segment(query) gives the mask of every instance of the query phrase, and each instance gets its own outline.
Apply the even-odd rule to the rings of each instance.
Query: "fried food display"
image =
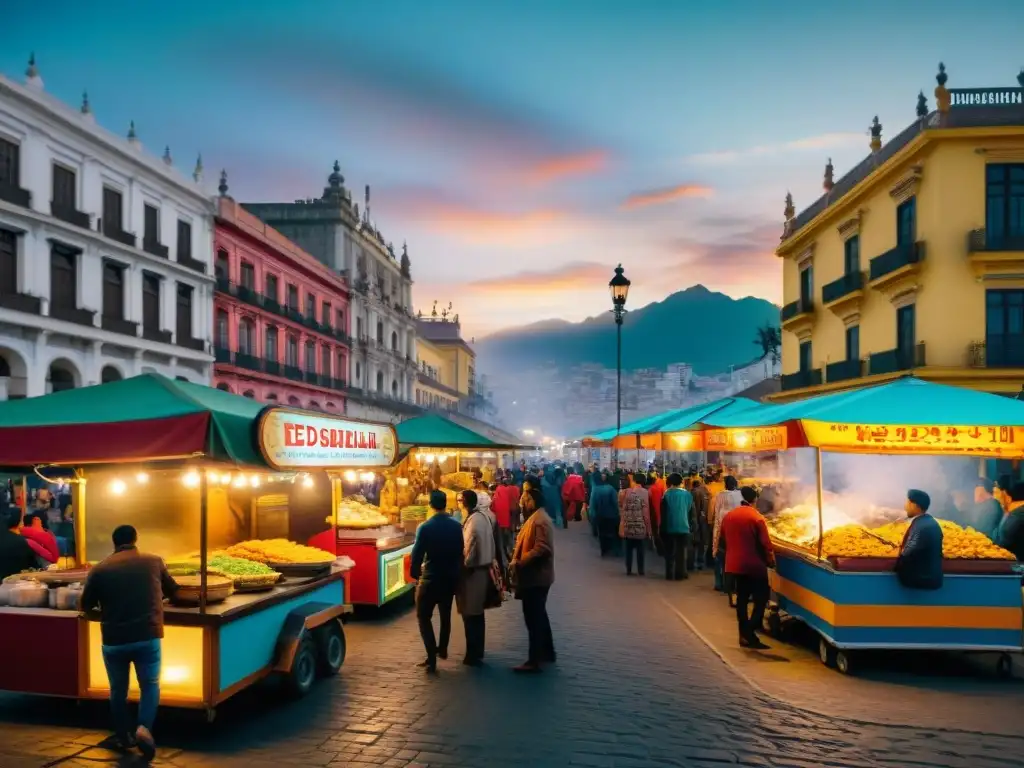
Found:
[[[1010,552],[996,545],[984,534],[970,527],[965,528],[953,522],[939,519],[938,521],[943,533],[943,557],[947,559],[991,560],[1016,560],[1015,556]],[[899,546],[909,526],[908,519],[876,528],[874,532]]]
[[[253,540],[245,541],[227,548],[222,552],[227,556],[249,560],[265,564],[322,564],[331,562],[333,558],[323,550],[294,543],[284,539],[271,539],[267,540]]]
[[[376,507],[369,503],[361,496],[354,496],[343,499],[339,506],[337,524],[339,528],[348,529],[366,529],[384,526],[389,524],[389,519]]]

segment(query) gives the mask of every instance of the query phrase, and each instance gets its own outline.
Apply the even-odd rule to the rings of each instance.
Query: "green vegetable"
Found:
[[[224,555],[215,555],[207,561],[210,568],[214,568],[230,576],[258,576],[275,574],[274,570],[263,564],[248,560]]]

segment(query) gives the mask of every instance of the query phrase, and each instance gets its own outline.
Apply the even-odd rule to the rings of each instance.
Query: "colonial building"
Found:
[[[349,290],[345,279],[306,253],[245,209],[228,196],[227,177],[222,173],[214,238],[216,283],[215,304],[216,387],[267,402],[273,402],[344,414],[349,371]]]
[[[462,338],[458,314],[451,314],[451,305],[439,313],[435,304],[429,317],[423,317],[421,313],[417,318],[417,331],[418,367],[416,389],[416,402],[423,407],[462,412],[468,415],[474,415],[477,402],[475,363],[475,352]]]
[[[1024,72],[1018,76],[1019,88],[947,89],[948,75],[940,64],[935,91],[936,110],[930,111],[923,93],[918,96],[916,119],[885,143],[882,125],[876,116],[870,126],[870,154],[845,175],[835,181],[831,161],[825,167],[823,195],[799,215],[787,195],[784,233],[776,254],[784,261],[782,390],[775,399],[784,400],[892,379],[910,372],[921,378],[994,392],[1018,393],[1024,380]]]
[[[400,256],[373,224],[370,215],[370,190],[367,186],[364,206],[361,212],[345,185],[336,161],[320,198],[284,203],[246,203],[244,207],[333,270],[347,277],[352,287],[350,331],[353,338],[353,351],[350,364],[351,390],[347,412],[362,418],[397,420],[413,408],[414,386],[416,379],[416,326],[411,310],[411,276],[408,252],[404,245]]]
[[[190,179],[175,170],[169,149],[159,158],[144,153],[134,123],[120,137],[96,125],[87,95],[79,108],[71,108],[47,94],[33,57],[22,85],[0,76],[0,399],[41,395],[50,391],[95,384],[149,371],[209,384],[213,359],[210,348],[213,280],[211,272],[212,204],[202,188],[201,162]]]

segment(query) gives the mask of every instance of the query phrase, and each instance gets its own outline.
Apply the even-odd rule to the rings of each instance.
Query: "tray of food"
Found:
[[[181,575],[173,577],[178,587],[172,602],[178,605],[198,605],[200,602],[202,577],[199,573],[194,575]],[[206,602],[210,604],[222,602],[228,598],[233,592],[233,582],[229,577],[207,573]]]
[[[242,542],[226,549],[222,554],[260,563],[285,576],[317,576],[327,572],[335,559],[331,554],[323,550],[294,543],[284,539],[273,539],[269,540],[253,540]]]

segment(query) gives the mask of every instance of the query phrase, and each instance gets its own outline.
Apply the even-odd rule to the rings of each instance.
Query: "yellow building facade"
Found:
[[[929,111],[923,94],[918,97],[917,119],[886,144],[878,118],[870,125],[870,154],[844,177],[834,182],[831,161],[825,167],[823,196],[798,216],[787,194],[785,230],[776,254],[783,259],[782,391],[771,399],[782,401],[888,380],[911,373],[923,379],[1014,395],[1024,386],[1024,72],[1018,77],[1020,88],[947,89],[947,74],[940,64],[935,111]]]
[[[458,410],[467,401],[471,400],[475,393],[475,352],[461,337],[461,329],[457,315],[450,315],[447,311],[437,314],[436,308],[430,318],[417,318],[418,339],[417,344],[418,372],[416,388],[416,403],[424,407]]]

